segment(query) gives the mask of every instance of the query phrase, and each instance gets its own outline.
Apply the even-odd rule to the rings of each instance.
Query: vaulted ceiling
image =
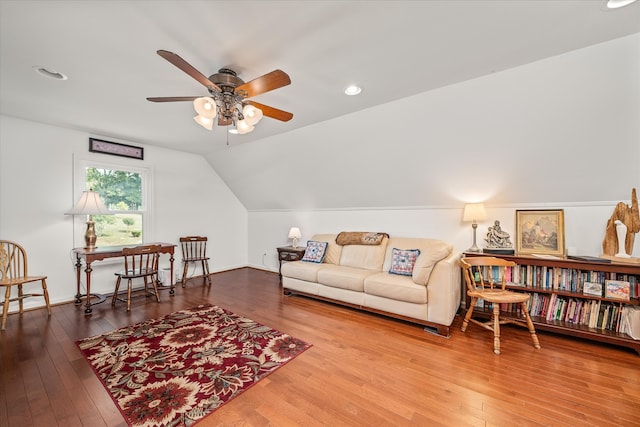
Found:
[[[0,0],[0,114],[86,131],[92,134],[212,156],[220,150],[247,145],[387,103],[640,32],[640,3],[613,11],[605,11],[604,0],[495,1],[145,1],[24,1]],[[153,104],[145,99],[152,96],[206,96],[206,88],[155,54],[158,48],[175,52],[208,77],[222,67],[233,68],[245,82],[279,68],[291,75],[291,85],[260,95],[254,100],[295,114],[289,123],[264,118],[250,135],[228,135],[223,127],[207,131],[193,123],[194,110],[190,102]],[[68,81],[49,80],[33,70],[34,65],[66,74]],[[342,90],[353,82],[364,88],[359,96],[346,97]],[[230,184],[238,173],[218,164],[218,173]],[[402,114],[388,118],[389,126],[403,126]],[[260,203],[243,202],[260,208]],[[259,156],[264,147],[253,153]]]

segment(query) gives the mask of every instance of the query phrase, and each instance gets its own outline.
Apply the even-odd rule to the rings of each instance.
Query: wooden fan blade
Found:
[[[187,62],[178,55],[174,53],[164,50],[158,50],[157,53],[162,57],[171,63],[175,66],[183,71],[209,89],[215,90],[219,92],[223,92],[220,88]]]
[[[262,110],[264,116],[265,116],[282,121],[287,122],[293,118],[293,114],[282,110],[252,101],[245,101],[245,103],[250,104]]]
[[[193,101],[200,97],[194,96],[187,96],[183,97],[151,97],[145,98],[149,101],[154,102],[166,102],[187,101]]]
[[[280,70],[276,70],[236,87],[235,92],[241,91],[246,91],[248,95],[246,97],[251,97],[282,87],[289,85],[291,82],[290,77],[284,72]]]

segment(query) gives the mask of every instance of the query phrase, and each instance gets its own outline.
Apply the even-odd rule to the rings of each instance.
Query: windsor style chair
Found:
[[[144,289],[147,296],[155,295],[157,302],[160,302],[157,286],[158,280],[158,268],[161,245],[141,245],[130,248],[124,248],[122,251],[124,258],[124,270],[116,273],[117,279],[114,293],[112,299],[112,306],[115,306],[118,296],[119,289],[122,279],[127,279],[127,296],[126,300],[127,306],[127,311],[130,311],[133,279],[142,278],[144,282]],[[154,292],[150,292],[148,286],[150,281]]]
[[[182,287],[185,288],[189,263],[201,263],[202,269],[203,277],[211,286],[211,279],[209,271],[209,258],[207,255],[207,246],[208,238],[200,236],[186,236],[180,238],[183,260]]]
[[[28,269],[27,255],[25,249],[20,244],[6,240],[0,240],[0,286],[6,288],[2,314],[1,326],[0,330],[5,330],[9,307],[10,302],[19,301],[19,313],[23,314],[23,299],[31,297],[40,296],[44,297],[49,316],[51,313],[50,305],[46,282],[47,276],[29,276]],[[42,293],[24,293],[23,288],[24,284],[41,281]],[[18,291],[18,297],[11,298],[11,292],[13,287],[17,287]]]
[[[506,290],[508,270],[515,266],[515,262],[493,257],[477,256],[479,257],[466,257],[461,260],[462,267],[467,289],[467,294],[471,299],[467,312],[462,324],[461,330],[465,332],[470,321],[494,333],[494,354],[500,354],[500,325],[509,323],[528,327],[535,349],[541,349],[527,306],[530,296],[525,293]],[[481,321],[471,318],[479,298],[491,304],[492,310],[491,321]],[[524,319],[511,316],[507,317],[511,312],[505,310],[501,319],[501,304],[518,305]]]

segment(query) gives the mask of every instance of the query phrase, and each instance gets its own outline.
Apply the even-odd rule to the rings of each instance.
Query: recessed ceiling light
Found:
[[[57,71],[50,68],[39,66],[33,66],[32,69],[39,74],[48,78],[50,78],[56,80],[67,80],[68,78],[67,76]]]
[[[606,5],[607,9],[614,9],[621,8],[630,4],[634,3],[636,0],[607,0]]]
[[[347,87],[344,92],[345,94],[351,96],[358,95],[362,90],[359,86],[353,85],[351,85]]]

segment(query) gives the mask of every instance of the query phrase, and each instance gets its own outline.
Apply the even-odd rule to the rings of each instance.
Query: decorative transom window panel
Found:
[[[106,215],[93,215],[97,235],[96,246],[106,246],[140,244],[150,239],[148,235],[150,211],[150,180],[151,174],[149,168],[143,168],[122,164],[107,163],[89,160],[82,160],[77,163],[76,169],[78,180],[75,193],[77,199],[82,192],[91,189],[99,194],[104,204],[112,214]]]

